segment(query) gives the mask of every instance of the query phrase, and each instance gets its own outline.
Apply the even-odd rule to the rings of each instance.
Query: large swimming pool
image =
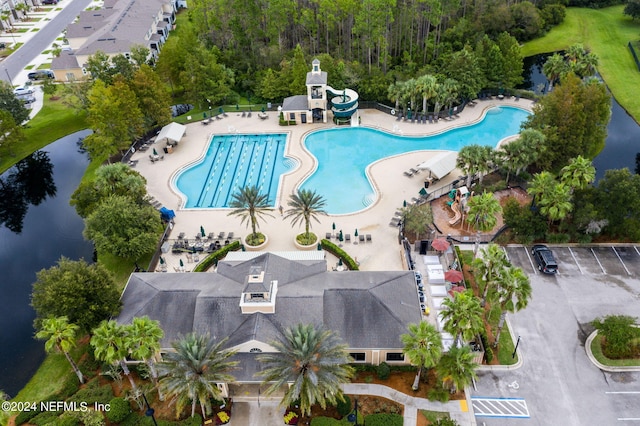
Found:
[[[257,186],[262,194],[268,194],[271,205],[275,206],[281,176],[297,166],[296,160],[284,156],[287,134],[245,134],[217,135],[213,137],[202,160],[196,164],[178,173],[175,182],[176,188],[186,197],[185,208],[223,208],[228,207],[234,193],[244,186]]]
[[[301,184],[301,188],[315,190],[327,200],[326,210],[331,214],[348,214],[364,209],[375,201],[376,194],[365,173],[367,167],[378,160],[399,154],[422,150],[449,150],[458,151],[461,147],[472,144],[495,146],[504,138],[519,133],[521,124],[529,114],[526,110],[509,107],[499,107],[488,110],[483,120],[473,125],[456,128],[437,135],[422,137],[406,137],[367,128],[334,128],[312,132],[304,139],[304,145],[317,160],[317,169]],[[203,158],[197,163],[179,172],[174,181],[176,188],[184,195],[186,208],[227,208],[233,193],[245,186],[257,185],[261,193],[267,193],[272,206],[276,206],[281,177],[298,166],[296,160],[285,156],[287,135],[280,133],[268,134],[246,134],[216,135],[212,139]],[[428,131],[428,124],[409,124],[415,126],[423,126]],[[399,177],[403,170],[398,170]]]
[[[526,110],[510,107],[498,107],[488,110],[483,120],[473,125],[455,128],[437,135],[422,137],[409,137],[396,135],[368,128],[336,128],[316,131],[308,135],[304,142],[305,146],[317,160],[317,169],[301,184],[301,188],[315,190],[327,200],[326,210],[331,214],[348,214],[364,209],[375,201],[376,194],[365,173],[366,168],[374,162],[386,157],[419,150],[450,150],[457,151],[464,146],[473,144],[486,145],[495,147],[500,140],[519,133],[521,124],[530,114]],[[413,126],[429,126],[422,124],[413,124]],[[398,170],[398,176],[402,176],[402,170]]]

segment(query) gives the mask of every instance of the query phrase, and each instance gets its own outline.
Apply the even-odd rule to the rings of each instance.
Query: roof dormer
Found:
[[[259,266],[252,266],[246,280],[245,285],[241,297],[240,306],[243,314],[250,314],[259,312],[264,314],[275,313],[275,302],[277,291],[277,280],[271,280],[271,274],[266,273]]]

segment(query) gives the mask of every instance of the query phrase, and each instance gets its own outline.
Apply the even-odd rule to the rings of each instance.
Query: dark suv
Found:
[[[47,78],[52,79],[55,77],[53,71],[49,70],[39,70],[32,72],[28,73],[28,77],[30,80],[34,80],[47,79]]]
[[[542,272],[546,274],[553,274],[557,273],[557,268],[558,266],[556,261],[551,250],[547,246],[543,245],[534,245],[531,252],[538,265],[538,269]]]

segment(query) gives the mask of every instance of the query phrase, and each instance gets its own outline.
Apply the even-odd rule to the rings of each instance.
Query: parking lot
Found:
[[[476,389],[472,391],[472,396],[480,400],[499,399],[515,400],[520,398],[529,418],[516,419],[513,410],[480,407],[477,419],[477,425],[496,426],[509,426],[521,423],[541,425],[566,425],[570,426],[595,425],[640,424],[640,372],[618,372],[612,373],[600,371],[587,357],[584,346],[586,338],[594,330],[590,323],[596,318],[611,315],[640,316],[640,245],[550,246],[558,265],[558,273],[554,275],[541,274],[531,254],[531,246],[514,246],[504,248],[512,265],[522,267],[529,275],[533,291],[531,300],[525,309],[508,316],[514,338],[521,337],[519,348],[523,362],[520,368],[513,370],[492,370],[479,372]]]
[[[558,263],[558,274],[565,276],[575,276],[586,275],[601,276],[609,275],[640,278],[640,247],[635,245],[587,246],[574,247],[549,245]],[[529,274],[540,274],[535,261],[530,254],[531,246],[507,246],[505,250],[509,259],[514,266],[519,266]]]

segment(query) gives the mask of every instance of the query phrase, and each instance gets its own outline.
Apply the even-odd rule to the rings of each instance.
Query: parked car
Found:
[[[30,95],[34,93],[34,91],[32,88],[28,87],[19,87],[15,89],[14,90],[14,94],[17,96]]]
[[[36,98],[32,95],[27,95],[19,98],[21,99],[24,104],[30,104],[36,101]]]
[[[58,4],[58,0],[42,0],[42,4],[47,5],[56,5]]]
[[[31,80],[37,80],[48,79],[46,78],[52,79],[55,77],[53,71],[49,70],[37,70],[32,72],[28,73],[28,78]]]
[[[556,261],[551,250],[545,245],[534,245],[532,249],[531,253],[538,265],[538,269],[542,272],[546,274],[556,274],[558,266]]]

